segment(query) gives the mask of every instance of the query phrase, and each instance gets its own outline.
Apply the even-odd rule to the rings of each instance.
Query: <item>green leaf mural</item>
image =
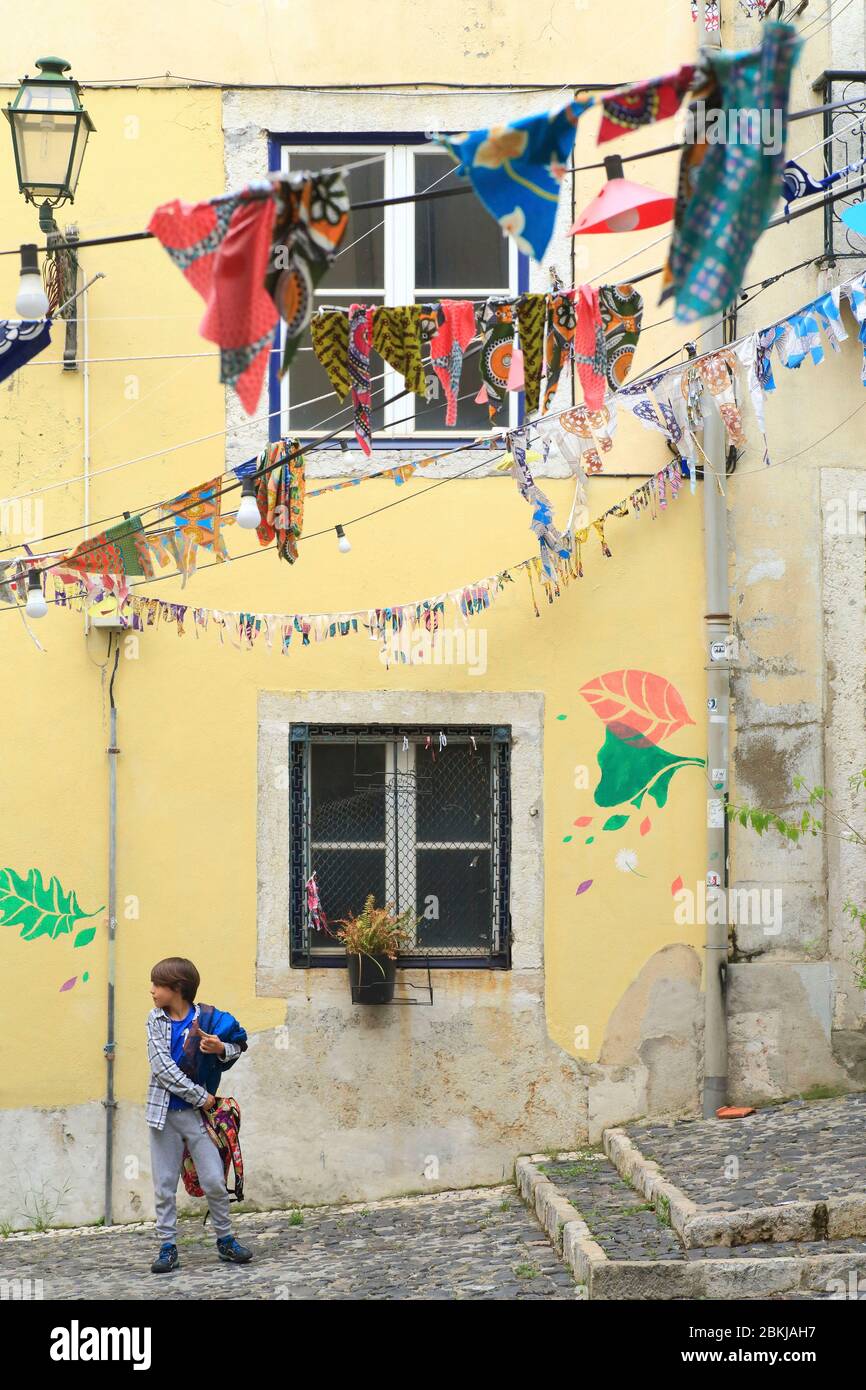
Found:
[[[665,806],[672,777],[676,771],[687,765],[704,766],[705,760],[698,757],[684,757],[667,753],[640,733],[632,731],[620,724],[616,732],[608,725],[604,743],[597,756],[601,777],[594,794],[595,803],[603,807],[613,807],[629,802],[639,808],[645,795],[649,795],[660,807]]]
[[[74,891],[65,894],[57,877],[52,876],[47,886],[44,882],[40,870],[32,867],[24,877],[8,867],[0,869],[0,922],[8,926],[21,927],[19,934],[24,940],[33,940],[41,936],[47,936],[52,939],[73,932],[81,919],[95,916],[102,908],[90,913],[83,911],[79,905]],[[76,940],[75,945],[84,945],[89,938],[82,933]]]

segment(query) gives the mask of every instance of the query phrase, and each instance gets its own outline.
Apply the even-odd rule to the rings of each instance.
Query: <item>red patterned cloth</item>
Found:
[[[601,98],[602,116],[597,140],[599,144],[618,137],[638,128],[672,116],[677,112],[694,78],[695,65],[685,64],[677,71],[658,78],[645,80],[606,94]]]
[[[232,1097],[218,1097],[216,1106],[210,1111],[201,1110],[200,1113],[211,1138],[219,1150],[224,1170],[224,1179],[230,1200],[242,1201],[244,1188],[244,1165],[239,1139],[241,1114],[238,1102]],[[200,1185],[195,1164],[188,1147],[184,1144],[182,1163],[182,1176],[185,1189],[190,1196],[200,1197],[205,1195]],[[229,1178],[234,1168],[234,1188],[229,1188]]]
[[[586,406],[593,411],[601,408],[605,398],[607,357],[598,288],[583,284],[575,293],[575,306],[577,310],[577,320],[573,338],[574,357],[580,382],[583,389]]]
[[[155,210],[148,227],[206,303],[207,309],[199,329],[202,336],[218,344],[221,350],[221,381],[234,387],[248,415],[258,406],[274,329],[278,319],[277,309],[263,286],[268,265],[276,207],[273,196],[248,197],[241,193],[225,199],[191,205],[174,199]]]

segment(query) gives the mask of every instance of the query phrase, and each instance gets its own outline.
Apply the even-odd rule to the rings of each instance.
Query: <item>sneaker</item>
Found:
[[[161,1247],[158,1256],[150,1268],[152,1273],[170,1272],[180,1264],[176,1245],[166,1241]]]
[[[219,1259],[227,1262],[246,1263],[252,1259],[252,1251],[240,1244],[232,1234],[228,1236],[217,1239],[217,1247]]]

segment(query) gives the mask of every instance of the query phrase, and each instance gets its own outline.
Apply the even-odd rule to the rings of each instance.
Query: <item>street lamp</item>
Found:
[[[40,203],[40,228],[46,233],[56,230],[52,209],[74,198],[89,133],[94,129],[93,121],[80,102],[79,85],[70,77],[64,75],[70,71],[70,64],[63,59],[50,57],[37,60],[40,76],[24,78],[12,103],[4,109],[10,123],[19,187],[28,203]]]

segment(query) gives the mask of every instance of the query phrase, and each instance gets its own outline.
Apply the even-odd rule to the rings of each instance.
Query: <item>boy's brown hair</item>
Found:
[[[187,958],[171,957],[160,960],[151,970],[151,983],[177,990],[187,1002],[193,1003],[200,984],[200,975],[194,964]]]

